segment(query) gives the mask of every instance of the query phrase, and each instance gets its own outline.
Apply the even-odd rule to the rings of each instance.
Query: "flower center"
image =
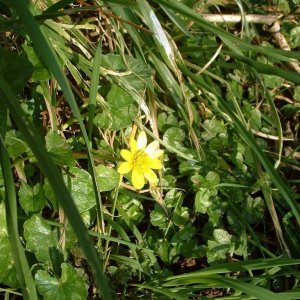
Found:
[[[146,152],[142,150],[138,150],[134,155],[132,163],[134,167],[136,167],[140,168],[145,167],[148,163],[150,157],[149,156]]]

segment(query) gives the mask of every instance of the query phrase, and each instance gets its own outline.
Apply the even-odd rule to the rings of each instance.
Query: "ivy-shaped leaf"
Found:
[[[20,132],[15,130],[11,130],[7,132],[5,138],[5,144],[10,157],[13,158],[15,158],[22,154],[30,152],[28,145],[25,142]]]
[[[39,183],[32,187],[26,183],[22,183],[22,184],[18,192],[19,197],[19,201],[21,206],[25,212],[27,214],[39,212],[44,207],[46,203],[45,198],[44,191],[42,187]]]
[[[15,265],[14,264],[14,260],[12,255],[12,251],[9,239],[7,234],[6,219],[6,215],[4,203],[2,202],[0,205],[0,283],[12,287],[18,287],[18,283]]]
[[[70,300],[68,299],[77,300],[86,300],[88,295],[87,288],[83,279],[81,275],[71,265],[66,263],[62,263],[61,268],[61,277],[57,278],[51,275],[45,270],[38,270],[35,276],[35,279],[39,293],[42,295],[44,300],[51,300],[55,299],[60,300]]]
[[[64,138],[55,131],[49,131],[45,137],[47,149],[56,164],[63,165],[74,166],[75,164],[75,159],[72,154],[70,146],[67,143]]]
[[[31,218],[24,222],[24,236],[26,240],[26,248],[30,251],[34,253],[36,257],[39,262],[45,262],[50,263],[50,248],[56,247],[58,242],[54,232],[52,230],[50,225],[42,218],[36,214],[31,217]]]
[[[0,238],[0,283],[12,287],[18,287],[18,283],[15,265],[14,264],[14,260],[12,255],[12,251],[9,239],[7,236],[3,236],[1,237]]]
[[[109,128],[116,131],[129,126],[132,122],[136,116],[137,112],[137,108],[134,103],[134,99],[123,89],[116,85],[113,85],[107,96],[108,106],[105,110],[103,114],[99,114],[94,122],[98,126],[101,128]]]
[[[86,171],[82,169],[75,167],[70,167],[68,174],[63,175],[64,180],[67,187],[71,193],[71,195],[80,213],[84,212],[90,209],[96,205],[95,201],[95,197],[91,175]],[[57,201],[54,193],[52,188],[47,180],[45,180],[44,188],[47,199],[49,199],[55,209],[57,209]]]
[[[97,180],[101,191],[110,191],[117,187],[119,183],[120,178],[119,174],[115,169],[109,168],[103,165],[98,165],[96,168]]]

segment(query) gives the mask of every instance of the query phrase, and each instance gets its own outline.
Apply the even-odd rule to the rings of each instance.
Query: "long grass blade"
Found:
[[[90,170],[92,177],[96,200],[97,209],[99,226],[104,233],[103,212],[100,191],[96,178],[96,174],[93,156],[87,133],[77,104],[68,81],[60,66],[58,58],[46,37],[42,32],[32,15],[26,3],[13,0],[12,2],[26,28],[34,44],[36,51],[40,56],[44,63],[53,74],[57,80],[61,88],[62,89],[74,115],[77,119],[80,128],[86,145],[89,163],[91,167]]]
[[[0,161],[5,183],[5,206],[6,212],[7,230],[12,250],[12,253],[17,271],[17,276],[22,290],[22,294],[24,299],[34,300],[38,299],[35,285],[27,260],[24,249],[20,241],[20,238],[18,230],[18,225],[17,202],[15,189],[13,176],[11,170],[10,160],[4,142],[7,120],[7,107],[4,103],[0,108]],[[0,92],[1,99],[3,96],[1,90]]]
[[[112,299],[111,296],[107,280],[102,271],[102,265],[96,252],[92,245],[87,231],[70,194],[64,183],[61,173],[51,159],[39,134],[32,123],[27,118],[10,87],[6,82],[2,75],[0,73],[0,80],[1,82],[0,89],[2,96],[0,99],[2,106],[7,105],[15,123],[23,134],[26,141],[38,161],[43,172],[48,179],[52,187],[55,194],[66,214],[70,223],[74,230],[78,238],[80,244],[96,277],[96,281],[104,299]]]
[[[277,58],[283,60],[287,60],[287,58],[293,58],[300,59],[300,54],[295,51],[286,51],[257,46],[251,44],[246,41],[239,38],[212,24],[205,20],[195,11],[182,3],[182,2],[166,0],[153,0],[157,3],[172,10],[177,13],[186,17],[190,20],[195,22],[199,26],[205,30],[215,34],[221,38],[226,43],[230,42],[231,47],[233,46],[238,53],[238,49],[248,50],[260,53]]]
[[[90,87],[89,102],[89,107],[88,128],[88,136],[90,141],[91,141],[93,126],[93,120],[95,112],[96,104],[96,100],[98,88],[101,60],[101,49],[102,45],[100,41],[95,52],[94,60],[93,65],[91,81]]]
[[[195,284],[200,283],[213,285],[220,288],[230,288],[239,291],[241,291],[248,295],[255,297],[257,299],[272,300],[285,300],[285,298],[279,294],[274,293],[268,290],[250,283],[240,281],[235,279],[229,278],[224,277],[216,275],[212,276],[201,276],[190,278],[188,277],[175,280],[162,285],[163,287],[167,287],[184,285]]]

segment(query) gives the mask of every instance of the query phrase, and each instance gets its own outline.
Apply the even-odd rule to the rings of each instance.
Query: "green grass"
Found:
[[[11,5],[0,2],[0,55],[0,150],[0,245],[0,294],[7,299],[13,294],[29,299],[99,298],[104,299],[205,299],[211,297],[223,299],[299,299],[299,241],[300,211],[298,203],[299,151],[298,147],[299,125],[300,75],[289,69],[287,62],[300,58],[298,51],[300,44],[293,31],[298,26],[287,19],[281,22],[281,30],[293,51],[285,51],[266,33],[261,25],[245,24],[241,28],[232,24],[215,25],[202,19],[201,13],[245,13],[268,14],[267,7],[285,14],[293,13],[298,6],[288,1],[266,1],[252,6],[246,1],[213,5],[209,2],[158,0],[120,1],[40,1],[11,1]],[[149,143],[155,139],[164,151],[163,169],[156,172],[159,179],[156,186],[146,184],[141,191],[133,187],[130,173],[122,177],[116,172],[123,159],[119,151],[129,148],[130,137],[136,137],[140,131],[145,131]]]

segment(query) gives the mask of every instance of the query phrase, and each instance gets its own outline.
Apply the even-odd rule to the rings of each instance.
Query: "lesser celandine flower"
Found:
[[[161,158],[163,154],[163,150],[159,150],[159,143],[156,141],[151,142],[147,147],[147,140],[146,133],[142,131],[138,136],[137,140],[132,138],[130,141],[130,151],[123,148],[119,154],[126,160],[119,165],[118,172],[123,175],[127,173],[132,172],[132,182],[133,186],[137,189],[143,188],[145,184],[145,180],[148,180],[151,185],[155,185],[157,182],[157,176],[153,170],[153,169],[157,170],[162,168]]]

